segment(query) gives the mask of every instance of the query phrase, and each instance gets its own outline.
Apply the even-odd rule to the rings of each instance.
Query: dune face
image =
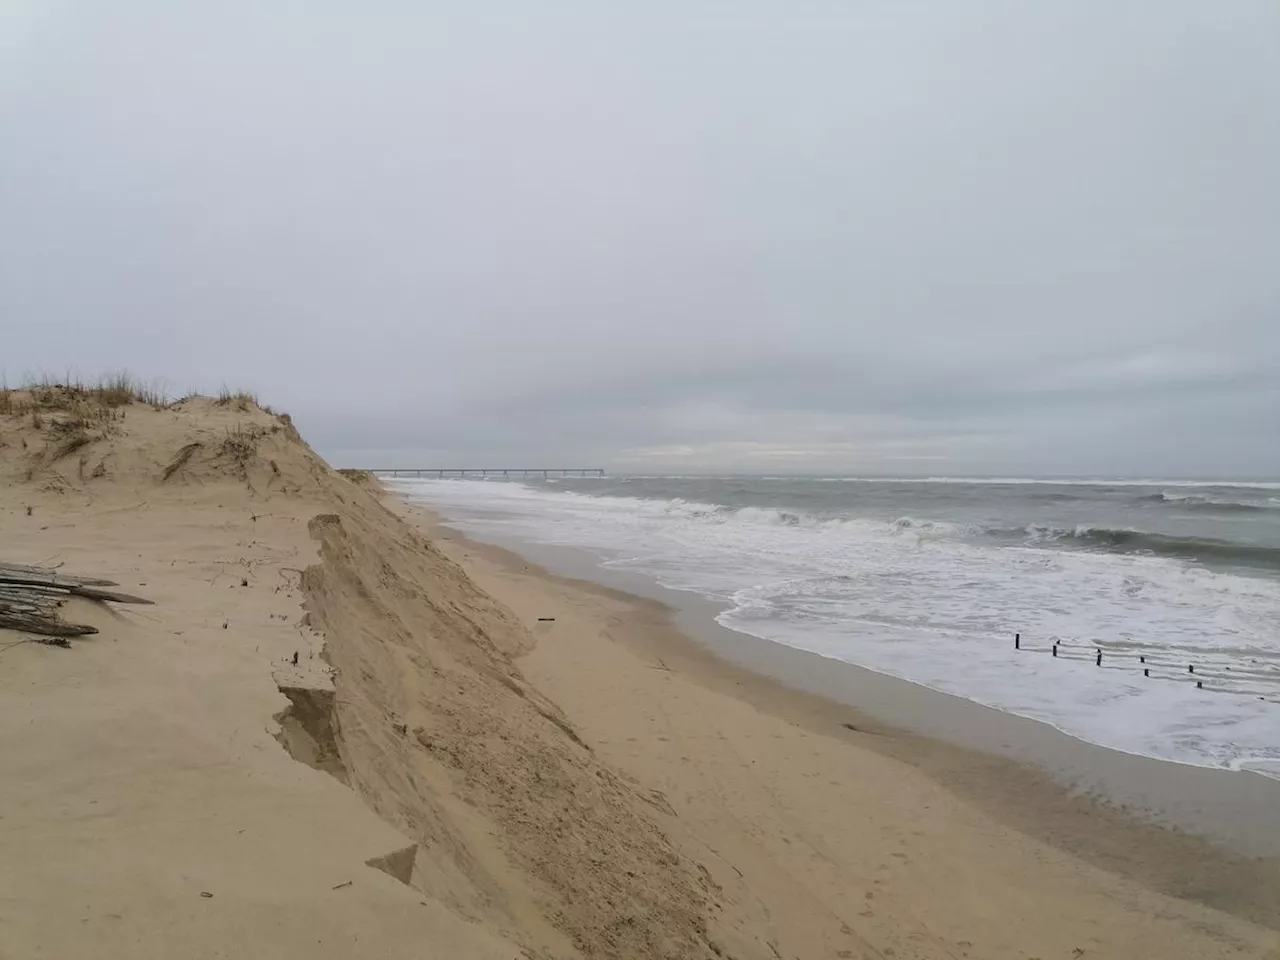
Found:
[[[497,558],[463,540],[438,541],[426,515],[388,499],[368,474],[334,471],[306,445],[290,421],[241,396],[154,404],[144,397],[51,387],[0,394],[0,560],[110,580],[153,606],[114,606],[70,596],[60,613],[98,630],[60,650],[0,629],[0,957],[547,958],[776,958],[1279,957],[1271,910],[1232,907],[1221,876],[1176,896],[1100,868],[987,814],[922,770],[868,748],[866,734],[821,706],[783,709],[786,695],[685,646],[655,609],[540,574],[518,558]]]
[[[706,949],[704,916],[711,903],[709,886],[649,819],[639,792],[593,756],[555,705],[530,686],[511,657],[533,645],[526,630],[473,585],[457,566],[359,489],[345,496],[338,513],[317,515],[309,524],[323,559],[303,572],[302,583],[311,624],[328,638],[324,655],[335,671],[333,709],[329,723],[349,783],[383,819],[420,844],[417,856],[400,858],[406,882],[498,927],[533,926],[547,948],[563,947],[563,936],[587,956],[697,956]],[[555,929],[542,930],[545,916]]]
[[[2,893],[8,931],[2,942],[14,955],[139,956],[128,944],[149,943],[156,955],[389,956],[710,956],[705,923],[714,891],[649,818],[650,799],[594,757],[555,705],[530,687],[511,658],[532,645],[530,634],[447,559],[379,503],[377,484],[333,472],[300,438],[287,417],[271,415],[248,400],[189,399],[163,409],[132,401],[109,406],[87,392],[12,393],[0,426],[3,485],[3,560],[59,564],[64,572],[96,572],[156,601],[141,614],[73,600],[66,609],[101,632],[64,651],[21,643],[0,659]],[[0,631],[4,644],[24,635]]]

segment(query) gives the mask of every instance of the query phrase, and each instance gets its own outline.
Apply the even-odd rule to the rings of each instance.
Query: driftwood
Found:
[[[42,583],[60,581],[88,586],[116,586],[117,582],[109,580],[93,578],[70,576],[59,573],[57,568],[44,567],[16,564],[0,561],[0,577],[7,576],[24,576],[41,579]]]
[[[30,597],[15,593],[0,592],[0,610],[6,611],[29,612],[47,612],[56,610],[60,602],[51,598],[39,597]]]
[[[0,573],[0,586],[16,586],[36,592],[59,593],[78,596],[93,600],[150,605],[153,601],[131,595],[104,590],[67,581],[51,583],[45,580],[30,578],[7,576]]]
[[[62,620],[56,616],[50,616],[0,612],[0,627],[42,635],[68,637],[89,635],[98,633],[97,628],[89,625],[72,624]]]
[[[58,610],[68,597],[75,596],[93,601],[133,604],[152,604],[148,599],[101,588],[116,585],[114,581],[96,578],[71,576],[60,573],[56,569],[0,562],[0,629],[13,629],[38,635],[58,638],[75,637],[95,634],[99,631],[91,625],[69,623],[60,617]]]

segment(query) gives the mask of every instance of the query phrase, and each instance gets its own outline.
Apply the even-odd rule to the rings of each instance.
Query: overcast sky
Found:
[[[624,472],[725,471],[975,474],[1280,475],[1280,5],[1271,0],[1045,0],[617,2],[236,2],[0,0],[0,367],[12,385],[26,373],[129,369],[176,392],[244,385],[293,415],[312,444],[339,465],[605,465]]]

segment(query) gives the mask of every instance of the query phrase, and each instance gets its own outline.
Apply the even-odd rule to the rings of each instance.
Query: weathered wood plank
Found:
[[[72,624],[59,619],[19,613],[0,612],[0,628],[14,629],[40,635],[67,637],[90,635],[98,633],[97,628],[87,625]]]
[[[151,605],[153,601],[127,594],[104,590],[79,584],[66,579],[54,580],[42,579],[37,577],[0,574],[0,585],[9,585],[47,591],[53,590],[90,599],[123,603],[146,604]]]
[[[82,577],[60,574],[56,569],[0,562],[0,629],[11,629],[48,637],[60,638],[86,636],[99,633],[92,625],[70,623],[60,617],[58,609],[69,596],[78,596],[89,600],[130,604],[153,604],[149,599],[102,588],[116,585],[114,581],[98,578]]]
[[[90,586],[109,587],[119,585],[114,581],[96,578],[73,576],[59,573],[57,569],[53,568],[34,566],[0,561],[0,577],[10,574],[17,576],[23,576],[43,578],[51,582],[59,580],[69,583]]]

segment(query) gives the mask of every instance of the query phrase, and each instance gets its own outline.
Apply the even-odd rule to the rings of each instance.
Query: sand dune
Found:
[[[0,559],[107,577],[156,605],[123,609],[72,599],[65,615],[101,631],[63,651],[0,632],[0,957],[763,957],[1277,957],[1277,932],[1206,905],[1153,892],[993,821],[915,769],[756,707],[644,652],[659,630],[622,601],[507,567],[456,542],[433,544],[428,519],[386,501],[370,478],[336,474],[305,444],[289,422],[244,398],[190,399],[165,408],[54,389],[8,396],[0,421]]]

